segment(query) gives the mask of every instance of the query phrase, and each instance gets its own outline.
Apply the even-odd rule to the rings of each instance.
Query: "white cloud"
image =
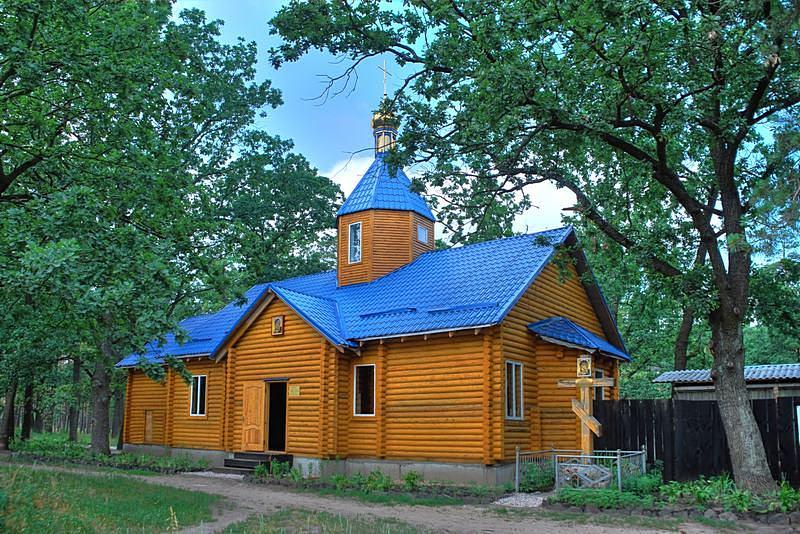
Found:
[[[375,158],[372,156],[360,155],[338,161],[330,168],[320,174],[329,178],[340,186],[345,196],[348,197]]]
[[[574,194],[565,188],[557,189],[553,183],[546,182],[529,186],[527,191],[531,198],[533,206],[516,218],[514,225],[514,231],[529,233],[558,227],[563,224],[561,218],[564,209],[573,206],[576,202]],[[321,174],[328,177],[340,186],[346,198],[350,194],[373,161],[373,155],[358,155],[337,162]],[[443,227],[437,224],[436,232],[438,237],[442,235]],[[406,173],[412,178],[415,174],[414,169],[407,169]]]
[[[531,185],[527,191],[531,199],[533,205],[516,219],[514,225],[514,231],[529,233],[557,227],[563,224],[561,218],[564,213],[563,209],[576,205],[576,196],[566,188],[557,188],[551,181]]]

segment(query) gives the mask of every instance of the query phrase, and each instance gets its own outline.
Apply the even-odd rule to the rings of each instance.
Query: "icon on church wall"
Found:
[[[284,315],[272,316],[272,335],[284,335]]]
[[[577,363],[577,378],[592,378],[592,357],[589,355],[583,355],[578,358]]]

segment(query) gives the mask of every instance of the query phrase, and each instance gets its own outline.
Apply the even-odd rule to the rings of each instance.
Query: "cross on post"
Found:
[[[387,76],[391,76],[391,73],[389,73],[386,66],[386,61],[384,57],[382,68],[381,66],[377,67],[382,71],[383,75],[383,81],[384,97],[386,97],[388,93],[387,92]]]
[[[557,382],[558,387],[565,388],[577,387],[579,391],[579,399],[572,399],[572,410],[578,417],[581,423],[581,449],[583,455],[589,456],[593,454],[593,434],[599,437],[602,435],[602,425],[592,414],[593,410],[592,405],[591,388],[601,386],[601,387],[614,386],[614,378],[593,378],[592,357],[588,355],[581,355],[577,361],[577,379],[561,380]]]

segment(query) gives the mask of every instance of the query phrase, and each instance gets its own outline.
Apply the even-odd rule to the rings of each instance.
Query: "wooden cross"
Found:
[[[594,378],[591,362],[591,356],[581,356],[578,360],[578,378],[570,380],[561,380],[557,382],[558,387],[567,388],[578,387],[580,399],[572,399],[572,410],[578,417],[581,423],[581,446],[582,454],[588,456],[593,455],[593,442],[592,433],[598,437],[602,436],[602,425],[592,414],[592,407],[591,388],[598,387],[614,386],[614,378]]]

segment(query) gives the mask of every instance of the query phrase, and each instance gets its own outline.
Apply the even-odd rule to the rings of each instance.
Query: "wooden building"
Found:
[[[500,483],[510,478],[515,446],[528,450],[553,447],[575,449],[579,443],[579,425],[570,405],[576,391],[556,387],[559,379],[575,377],[577,356],[592,353],[596,376],[618,377],[618,363],[629,359],[609,309],[591,275],[572,228],[568,227],[444,250],[434,250],[434,216],[401,169],[393,170],[383,157],[396,141],[396,125],[391,117],[374,116],[376,159],[338,213],[337,270],[254,286],[245,294],[246,304],[231,303],[215,314],[191,318],[180,324],[189,340],[180,345],[173,336],[119,362],[129,370],[124,437],[125,449],[167,454],[186,452],[232,466],[282,454],[310,474],[380,469],[398,478],[408,469],[430,478]],[[167,354],[183,359],[193,379],[189,385],[170,370],[162,383],[151,380],[136,366],[161,361]],[[616,386],[596,390],[596,395],[617,398]]]

